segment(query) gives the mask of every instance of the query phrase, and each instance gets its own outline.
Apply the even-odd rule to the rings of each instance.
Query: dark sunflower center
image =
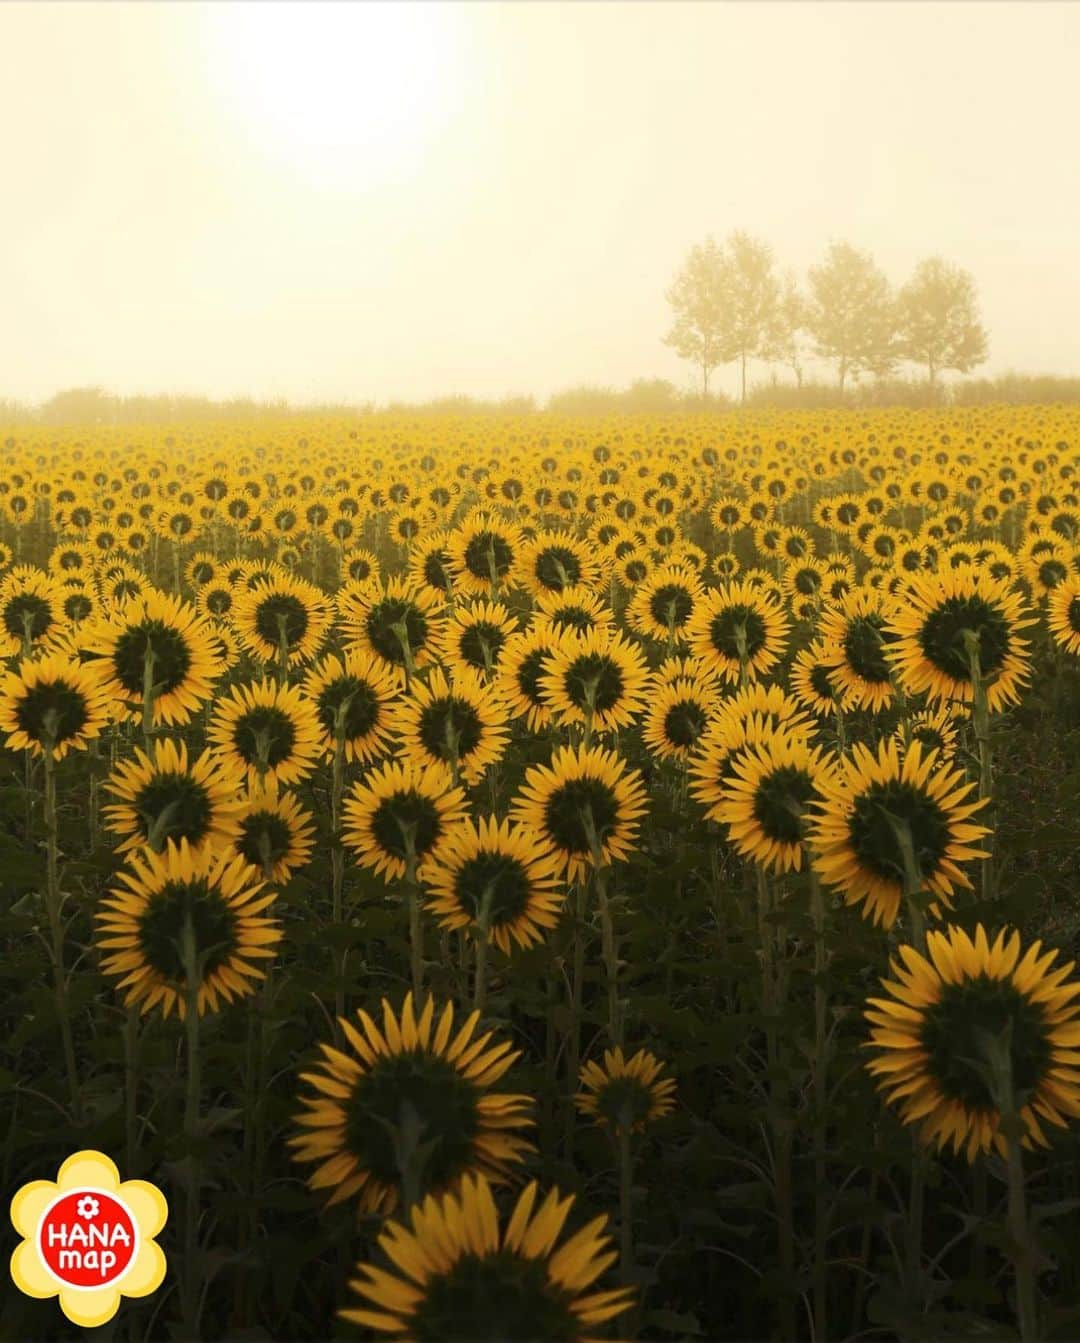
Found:
[[[191,573],[192,580],[196,585],[201,586],[208,582],[213,576],[213,567],[207,562],[201,561],[195,563],[192,568]]]
[[[148,840],[153,836],[159,848],[169,839],[197,842],[205,836],[211,817],[210,801],[202,785],[186,773],[162,773],[152,777],[137,793],[131,805],[138,818],[141,832]]]
[[[400,860],[408,858],[405,836],[412,829],[415,857],[422,858],[441,837],[443,826],[434,800],[411,791],[396,794],[380,802],[372,818],[371,827],[372,833],[381,850]]]
[[[645,577],[648,571],[648,567],[646,563],[639,559],[632,559],[624,566],[623,573],[628,582],[632,583],[636,583]]]
[[[474,921],[480,918],[486,901],[490,928],[514,922],[526,911],[532,889],[527,871],[518,859],[502,853],[480,853],[466,861],[456,875],[454,886],[455,895],[461,907]]]
[[[440,591],[448,591],[450,587],[449,568],[449,558],[444,550],[440,549],[432,552],[424,559],[423,572],[425,580],[430,586]]]
[[[534,572],[537,580],[543,587],[560,592],[564,587],[579,582],[581,575],[581,566],[575,554],[569,549],[558,546],[549,546],[537,556]]]
[[[363,581],[370,577],[372,570],[370,562],[365,557],[353,557],[348,564],[348,571],[350,578],[359,581]]]
[[[649,606],[650,614],[656,623],[665,628],[670,626],[679,628],[686,623],[693,610],[693,601],[691,595],[679,584],[669,584],[658,588],[650,600]]]
[[[369,612],[366,619],[366,631],[372,647],[384,660],[399,666],[405,666],[406,660],[399,632],[393,627],[403,625],[411,652],[415,655],[425,644],[428,634],[428,623],[424,615],[413,603],[399,599],[387,598],[377,603]]]
[[[40,639],[53,623],[53,618],[49,602],[39,595],[31,593],[20,593],[9,599],[3,610],[3,620],[4,626],[10,636],[21,641],[25,637],[34,640]]]
[[[556,626],[562,629],[573,629],[580,633],[585,632],[593,628],[595,621],[592,613],[585,608],[567,605],[559,608],[553,615],[552,619]]]
[[[751,659],[766,645],[767,633],[765,622],[759,612],[744,604],[736,604],[725,608],[714,616],[709,627],[710,640],[714,648],[727,658],[737,661],[741,659],[740,642],[740,630],[743,635],[746,659]]]
[[[273,594],[262,599],[258,604],[255,617],[255,626],[258,633],[265,642],[275,647],[279,647],[283,634],[287,648],[295,648],[303,639],[309,626],[309,614],[303,602],[293,594]]]
[[[234,599],[232,594],[227,588],[217,588],[207,594],[205,598],[206,607],[212,614],[220,616],[225,614],[231,609]]]
[[[927,725],[918,725],[912,728],[911,734],[913,739],[928,748],[939,749],[944,746],[944,740],[941,734],[934,728]]]
[[[479,670],[485,670],[496,662],[507,637],[498,626],[488,622],[479,621],[466,628],[459,641],[459,650],[465,661]]]
[[[612,658],[599,654],[588,654],[575,659],[567,670],[563,678],[563,688],[566,696],[574,706],[587,714],[591,694],[594,710],[599,713],[608,711],[618,703],[624,691],[624,679],[621,669]]]
[[[572,1340],[581,1337],[581,1322],[569,1308],[564,1295],[549,1281],[543,1260],[522,1257],[505,1250],[482,1258],[470,1253],[426,1285],[423,1299],[410,1319],[411,1334],[422,1343],[534,1343],[538,1340]]]
[[[847,663],[860,678],[871,683],[882,683],[890,681],[890,668],[883,651],[885,635],[883,618],[875,613],[850,619],[842,642]]]
[[[437,699],[423,708],[419,723],[419,737],[425,749],[433,756],[448,763],[454,759],[463,760],[475,751],[483,736],[484,725],[476,709],[466,701],[452,696]]]
[[[46,717],[51,714],[49,728],[57,745],[76,736],[84,727],[88,716],[85,698],[79,690],[60,681],[51,683],[40,683],[32,687],[18,702],[15,709],[15,715],[18,726],[31,740],[42,743],[47,730]]]
[[[684,701],[674,705],[668,710],[664,720],[664,735],[672,745],[682,748],[692,747],[699,739],[707,724],[707,715],[700,705],[694,702]]]
[[[544,703],[540,690],[540,677],[543,671],[543,665],[549,655],[546,649],[535,649],[523,658],[516,672],[516,679],[521,692],[534,706],[540,706]]]
[[[809,679],[811,685],[816,694],[823,698],[831,700],[835,693],[830,677],[830,669],[826,666],[819,663],[814,665],[810,672]]]
[[[966,681],[970,679],[970,664],[964,637],[964,630],[971,630],[978,638],[980,669],[983,677],[988,677],[1000,669],[1010,650],[1010,631],[1008,621],[1001,611],[981,597],[976,595],[965,597],[951,596],[926,616],[919,634],[919,643],[926,658],[938,669],[955,680]]]
[[[793,585],[798,593],[804,596],[812,596],[820,590],[823,581],[821,574],[814,568],[802,568],[796,572]]]
[[[159,620],[145,620],[137,625],[125,629],[118,639],[113,653],[112,660],[117,679],[129,694],[142,697],[144,687],[144,672],[147,649],[153,649],[153,682],[158,695],[168,694],[183,682],[191,666],[191,654],[182,632]]]
[[[937,873],[950,841],[949,819],[934,799],[910,784],[891,780],[888,784],[875,784],[857,799],[848,824],[852,847],[861,865],[884,880],[903,882],[905,875],[903,852],[890,817],[907,824],[910,830],[914,855],[921,875],[925,881]]]
[[[632,1126],[647,1119],[651,1104],[650,1089],[637,1078],[622,1075],[609,1079],[598,1092],[596,1098],[599,1115],[615,1126]]]
[[[618,802],[610,787],[601,780],[584,778],[569,780],[557,786],[545,804],[545,827],[560,849],[569,854],[586,854],[590,852],[590,841],[585,816],[591,814],[593,827],[600,844],[616,829],[619,819]]]
[[[753,813],[763,832],[769,839],[788,844],[800,843],[803,835],[803,820],[808,802],[815,794],[813,781],[806,771],[792,766],[784,766],[769,773],[760,780],[754,792]]]
[[[418,1049],[383,1057],[359,1079],[346,1105],[345,1145],[377,1179],[395,1186],[401,1181],[394,1145],[394,1133],[407,1124],[421,1122],[423,1129],[419,1141],[429,1152],[421,1175],[426,1188],[440,1188],[474,1165],[474,1141],[479,1125],[476,1088],[444,1059]]]
[[[190,917],[197,955],[204,956],[203,982],[230,957],[236,946],[235,915],[217,891],[210,889],[204,881],[169,882],[149,903],[139,922],[138,936],[140,949],[147,962],[164,977],[175,983],[185,981],[181,950],[181,941],[186,920]]]
[[[287,857],[291,849],[292,833],[288,824],[282,817],[273,812],[260,811],[249,814],[242,822],[240,833],[236,841],[236,848],[250,864],[260,869],[267,863],[274,864]]]
[[[1051,1065],[1051,1046],[1042,1012],[1010,982],[984,976],[944,986],[939,1001],[926,1008],[920,1035],[927,1057],[926,1069],[948,1099],[958,1101],[978,1111],[994,1108],[994,1098],[987,1080],[969,1060],[983,1060],[980,1031],[997,1037],[1012,1020],[1011,1053],[1013,1084],[1017,1091],[1028,1092],[1036,1087]]]
[[[322,688],[316,700],[316,714],[323,729],[331,738],[336,734],[338,710],[347,703],[344,713],[344,737],[347,742],[365,737],[378,723],[381,712],[381,705],[378,697],[366,681],[350,675],[343,675]]]
[[[464,553],[465,566],[473,576],[484,581],[490,581],[494,570],[495,577],[501,577],[509,571],[513,561],[513,550],[504,538],[492,532],[486,530],[479,533],[467,543]]]
[[[74,592],[65,597],[62,604],[64,613],[69,620],[80,621],[86,618],[91,612],[93,608],[91,599],[81,592]]]
[[[250,765],[258,764],[261,757],[268,768],[274,768],[291,756],[296,740],[296,729],[288,714],[275,706],[260,706],[246,712],[237,719],[233,731],[233,744],[239,755]]]
[[[1045,587],[1050,588],[1055,587],[1067,577],[1068,571],[1065,565],[1060,560],[1052,559],[1042,563],[1039,567],[1040,580]]]
[[[1072,599],[1069,605],[1067,613],[1067,619],[1069,624],[1073,631],[1080,633],[1080,595]]]

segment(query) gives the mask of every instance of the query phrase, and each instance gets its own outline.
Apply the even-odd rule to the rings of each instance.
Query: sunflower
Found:
[[[1050,632],[1056,643],[1068,653],[1080,653],[1080,576],[1072,575],[1054,588],[1049,595],[1047,603],[1047,621]]]
[[[615,752],[593,747],[560,748],[555,752],[549,766],[534,765],[526,773],[519,795],[512,804],[511,818],[530,828],[557,853],[571,883],[584,877],[597,858],[603,866],[625,858],[634,845],[641,817],[647,809],[645,789],[639,771],[630,769]]]
[[[517,581],[531,593],[538,595],[546,591],[562,591],[570,587],[593,588],[599,580],[600,569],[593,548],[585,542],[565,533],[543,531],[521,545],[517,570]]]
[[[1069,1119],[1080,1116],[1080,1024],[1076,1020],[1080,981],[1067,982],[1074,962],[1050,969],[1059,954],[1035,941],[1021,958],[1020,933],[1001,930],[992,943],[980,924],[973,938],[954,926],[927,934],[927,956],[904,944],[891,962],[892,978],[881,981],[889,997],[870,999],[865,1014],[872,1027],[868,1046],[876,1051],[868,1066],[889,1103],[897,1105],[904,1124],[918,1124],[922,1143],[965,1153],[969,1162],[993,1148],[1004,1157],[1008,1152],[1001,1105],[1018,1113],[1023,1125],[1022,1147],[1049,1146],[1042,1128],[1044,1121],[1064,1129]]]
[[[19,566],[8,573],[0,583],[0,657],[8,657],[40,648],[47,648],[63,626],[64,620],[60,605],[61,590],[54,577],[30,566]]]
[[[570,632],[564,634],[554,649],[540,677],[540,692],[557,722],[564,724],[584,724],[600,732],[616,731],[631,724],[644,704],[649,678],[647,665],[639,649],[617,632],[593,629],[582,635]]]
[[[812,644],[800,651],[793,661],[789,675],[791,693],[799,704],[821,717],[830,717],[836,714],[839,688],[834,681],[836,654],[830,651],[822,640],[815,640]]]
[[[196,598],[196,609],[205,616],[217,619],[232,619],[237,605],[238,591],[223,578],[217,578],[200,588]]]
[[[486,927],[488,939],[507,955],[513,942],[524,949],[540,941],[544,933],[556,925],[566,892],[558,880],[562,865],[535,833],[504,820],[481,817],[478,824],[467,818],[451,834],[436,863],[428,863],[419,873],[429,892],[428,905],[443,928],[453,931],[471,926]]]
[[[80,640],[118,716],[136,720],[143,714],[145,691],[151,688],[153,725],[184,725],[211,694],[213,682],[222,672],[209,625],[186,601],[151,590],[147,595],[131,598],[115,613],[97,620]]]
[[[168,740],[155,741],[150,755],[136,747],[134,759],[122,761],[114,768],[104,787],[117,801],[103,808],[107,827],[123,839],[117,846],[118,853],[147,845],[159,851],[170,841],[186,840],[195,847],[207,841],[217,848],[228,841],[238,828],[240,778],[207,749],[192,765],[185,743]]]
[[[100,615],[100,602],[95,591],[87,585],[72,580],[62,583],[59,595],[59,609],[70,631],[75,631],[86,622],[90,622]]]
[[[230,768],[246,776],[250,782],[273,779],[283,784],[295,783],[312,772],[322,751],[322,740],[314,705],[298,688],[265,679],[259,682],[233,687],[228,696],[217,699],[207,735],[213,747]]]
[[[738,852],[772,873],[801,870],[806,829],[811,804],[818,799],[832,769],[820,750],[809,746],[782,728],[732,754],[730,773],[713,813],[715,819],[727,825],[731,843]]]
[[[868,588],[858,588],[824,609],[819,626],[819,634],[829,658],[830,679],[835,683],[845,709],[865,709],[875,712],[887,707],[894,698],[891,667],[886,655],[887,646],[896,639],[889,626],[891,602],[885,595]]]
[[[502,757],[508,742],[507,709],[497,691],[487,685],[471,670],[460,671],[451,682],[441,668],[433,668],[426,683],[415,679],[408,695],[397,702],[392,709],[392,728],[400,741],[403,755],[421,766],[442,763],[449,765],[454,775],[472,786],[480,781],[488,767]]]
[[[183,568],[184,581],[193,589],[199,589],[214,581],[218,571],[218,563],[216,558],[213,554],[203,551],[199,551],[190,556]]]
[[[339,601],[344,636],[348,646],[355,646],[374,654],[400,677],[431,661],[442,626],[442,617],[436,614],[437,600],[429,591],[399,577],[392,577],[381,587],[353,585],[348,606]]]
[[[294,794],[280,789],[274,779],[262,784],[253,781],[239,806],[237,830],[231,841],[233,850],[251,866],[262,872],[266,880],[281,883],[287,882],[293,872],[308,864],[314,845],[314,823],[311,813],[300,806]]]
[[[0,732],[6,733],[6,744],[10,750],[27,750],[39,757],[49,748],[54,759],[60,759],[70,750],[85,750],[89,741],[99,736],[109,719],[109,705],[98,680],[88,668],[75,659],[59,652],[21,661],[15,671],[6,673],[0,681]]]
[[[621,1047],[605,1051],[602,1064],[592,1061],[585,1064],[580,1071],[581,1090],[575,1097],[575,1104],[580,1113],[613,1130],[625,1129],[641,1132],[651,1123],[669,1114],[674,1106],[675,1080],[661,1076],[665,1065],[644,1048],[626,1059]]]
[[[407,760],[386,762],[355,785],[344,805],[343,841],[361,865],[383,875],[387,883],[407,875],[410,859],[417,865],[436,863],[451,831],[468,814],[464,791],[454,785],[450,769],[440,762],[422,768]]]
[[[637,632],[660,642],[672,643],[677,639],[682,640],[697,604],[704,594],[704,588],[698,574],[681,564],[669,564],[654,570],[636,586],[626,613],[627,624]]]
[[[500,662],[495,685],[510,714],[516,717],[524,717],[527,729],[535,733],[541,732],[552,720],[551,710],[543,696],[541,678],[551,656],[560,642],[561,634],[554,625],[541,624],[526,631],[513,634],[507,639]]]
[[[331,607],[323,593],[312,584],[279,571],[267,582],[238,595],[233,615],[234,628],[248,650],[264,662],[280,662],[283,655],[289,667],[309,662],[317,653],[330,627]]]
[[[364,1299],[364,1306],[339,1312],[344,1320],[404,1339],[445,1340],[449,1343],[511,1343],[515,1340],[566,1340],[570,1343],[599,1343],[593,1330],[631,1307],[635,1289],[622,1287],[585,1294],[617,1257],[603,1231],[607,1216],[597,1217],[556,1248],[575,1196],[561,1197],[554,1188],[534,1211],[538,1195],[535,1180],[522,1192],[503,1231],[487,1180],[466,1176],[457,1192],[429,1198],[411,1211],[411,1229],[391,1220],[379,1236],[380,1250],[397,1272],[362,1263],[348,1287]]]
[[[196,1001],[199,1015],[254,992],[254,982],[266,976],[256,961],[272,958],[282,929],[265,913],[276,895],[263,893],[263,882],[253,868],[227,851],[217,852],[207,844],[193,850],[185,839],[157,854],[148,848],[130,859],[130,868],[119,875],[120,888],[110,891],[96,916],[98,945],[104,952],[102,971],[117,978],[128,1007],[138,1005],[144,1015],[160,1003],[166,1018],[175,1007],[182,1018],[186,1015],[189,987],[180,950],[186,929],[190,930],[201,969]]]
[[[577,586],[566,588],[558,592],[544,592],[538,596],[533,621],[534,630],[549,624],[559,631],[570,631],[583,634],[595,629],[610,629],[613,625],[613,613],[598,594],[587,588]]]
[[[478,601],[466,604],[460,604],[451,611],[440,640],[442,656],[453,673],[460,669],[469,669],[488,679],[496,673],[500,658],[508,641],[517,630],[517,623],[503,603],[487,601]]]
[[[323,1043],[317,1069],[299,1075],[318,1094],[303,1098],[304,1109],[296,1118],[301,1132],[287,1140],[296,1161],[319,1163],[307,1181],[313,1190],[330,1190],[329,1204],[356,1197],[363,1212],[390,1213],[398,1205],[400,1185],[408,1180],[396,1137],[403,1126],[411,1124],[426,1154],[421,1175],[427,1191],[440,1192],[457,1184],[464,1176],[482,1174],[501,1182],[532,1147],[518,1132],[532,1125],[529,1096],[491,1091],[520,1056],[507,1041],[493,1042],[491,1031],[476,1035],[480,1012],[474,1011],[454,1034],[454,1004],[446,1003],[435,1022],[435,1000],[428,997],[417,1019],[409,992],[398,1018],[385,997],[382,1001],[382,1030],[364,1010],[358,1011],[356,1023],[338,1018],[350,1053]]]
[[[912,716],[907,725],[907,734],[910,740],[919,742],[925,750],[936,749],[939,753],[939,763],[955,755],[958,743],[958,732],[956,722],[959,706],[944,704],[934,709],[924,710]],[[894,735],[897,745],[903,747],[905,740],[904,726],[900,725]]]
[[[939,765],[938,751],[925,752],[919,742],[913,742],[902,756],[895,741],[880,742],[876,756],[863,744],[854,745],[851,755],[842,759],[835,774],[821,784],[823,799],[811,836],[815,868],[824,883],[841,891],[848,904],[864,903],[864,912],[873,922],[891,929],[912,878],[947,905],[957,885],[970,890],[971,884],[959,864],[988,856],[972,844],[990,831],[970,819],[987,800],[964,801],[976,786],[950,765]],[[909,874],[909,858],[918,870]]]
[[[659,683],[654,679],[650,689],[642,726],[642,741],[658,759],[670,759],[685,762],[695,750],[717,707],[718,697],[716,682],[703,677],[689,676]]]
[[[975,696],[970,649],[977,653],[979,674],[986,690],[988,708],[993,712],[1019,700],[1019,687],[1031,677],[1026,642],[1017,633],[1035,622],[1024,607],[1021,596],[1004,580],[994,579],[980,569],[965,568],[912,577],[905,602],[893,610],[890,623],[895,639],[888,652],[903,686],[911,695],[925,692],[932,703],[948,700],[973,701]]]
[[[687,631],[692,653],[711,666],[726,680],[735,681],[744,676],[752,680],[769,671],[778,660],[783,650],[789,627],[788,619],[779,604],[749,582],[735,581],[707,593],[695,610]]]
[[[447,547],[455,587],[465,594],[475,596],[494,596],[498,590],[514,584],[524,540],[520,528],[491,515],[476,513],[465,520],[449,537]]]
[[[315,707],[326,753],[333,755],[339,726],[342,735],[345,760],[367,763],[385,753],[391,732],[391,711],[400,689],[396,676],[382,660],[369,653],[354,649],[340,659],[330,654],[310,669],[303,684],[304,692]]]
[[[380,570],[377,558],[371,551],[359,546],[354,546],[347,549],[343,555],[341,564],[343,576],[347,579],[359,583],[371,582],[378,586]]]

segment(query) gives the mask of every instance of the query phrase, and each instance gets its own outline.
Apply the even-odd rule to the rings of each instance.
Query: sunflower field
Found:
[[[0,429],[0,1090],[4,1196],[89,1148],[167,1194],[162,1285],[80,1322],[102,1340],[404,1338],[423,1340],[1080,1338],[1080,902],[1080,411],[1031,407],[615,418],[300,417],[154,429]],[[0,1338],[68,1339],[84,1333],[56,1303],[7,1289],[0,1299]]]

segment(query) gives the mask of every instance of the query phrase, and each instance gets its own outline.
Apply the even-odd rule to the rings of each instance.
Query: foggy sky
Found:
[[[925,255],[938,253],[975,273],[992,351],[984,370],[1080,373],[1080,175],[1076,172],[1080,4],[535,4],[444,6],[415,69],[398,46],[388,71],[376,52],[357,53],[356,80],[391,79],[408,122],[410,91],[436,80],[439,95],[409,134],[372,145],[355,126],[318,152],[275,146],[297,84],[285,78],[281,106],[220,32],[222,5],[0,4],[0,395],[38,401],[64,386],[99,384],[116,393],[173,392],[347,400],[550,391],[578,382],[620,386],[641,375],[696,386],[696,374],[660,342],[670,319],[663,293],[691,243],[740,227],[770,241],[781,263],[803,273],[835,238],[870,249],[895,284]],[[350,105],[341,10],[309,7],[310,29],[296,54],[299,88],[312,90],[319,50]]]

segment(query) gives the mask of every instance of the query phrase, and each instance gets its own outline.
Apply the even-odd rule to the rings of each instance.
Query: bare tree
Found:
[[[686,263],[666,296],[674,309],[675,322],[665,341],[684,358],[692,359],[702,368],[703,392],[707,397],[709,377],[715,366],[737,360],[740,364],[741,396],[745,402],[747,365],[750,358],[766,356],[780,296],[771,247],[742,231],[734,231],[721,248],[712,238],[692,248]]]
[[[788,271],[784,275],[771,329],[768,335],[765,357],[774,363],[779,363],[791,369],[800,388],[803,384],[806,354],[805,335],[807,320],[807,303],[799,288],[794,272]]]
[[[844,390],[848,376],[858,377],[864,371],[883,377],[895,367],[898,355],[895,334],[896,313],[888,281],[869,254],[842,242],[831,244],[824,263],[809,270],[809,301],[806,320],[818,354],[836,364],[840,389]]]
[[[679,357],[694,361],[702,370],[702,395],[708,397],[710,375],[715,367],[724,362],[723,347],[727,270],[723,251],[710,236],[704,243],[693,246],[682,269],[666,295],[674,311],[674,324],[663,342],[676,350]]]
[[[930,385],[936,385],[938,372],[950,369],[967,374],[987,358],[987,334],[980,321],[975,283],[970,273],[937,257],[921,261],[912,278],[900,291],[897,302],[900,349],[904,358],[926,366]]]

